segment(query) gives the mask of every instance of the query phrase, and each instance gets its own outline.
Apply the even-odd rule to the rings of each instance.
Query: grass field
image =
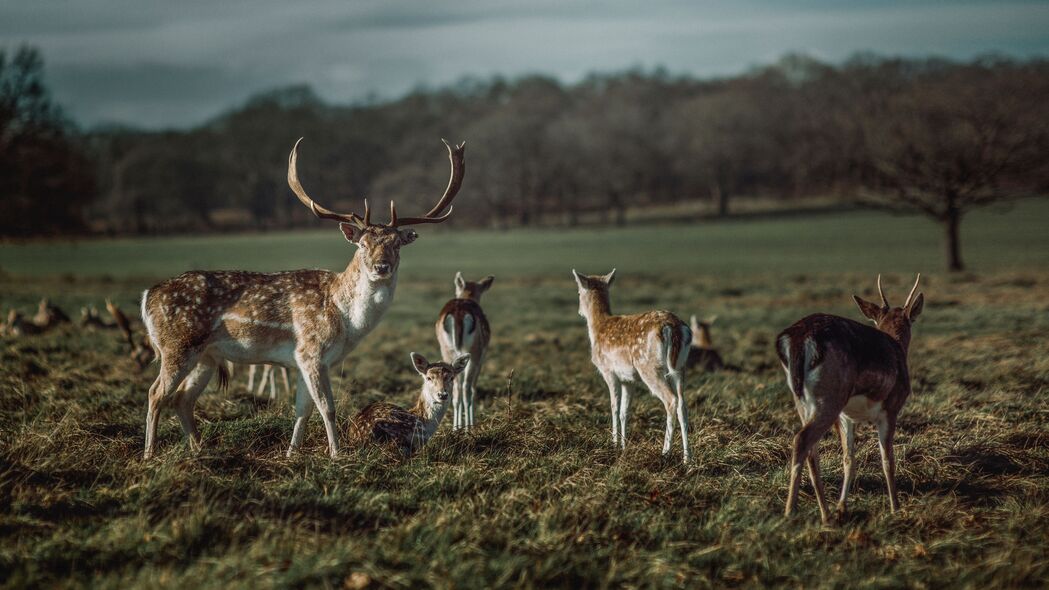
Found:
[[[450,293],[453,271],[498,276],[485,301],[494,332],[491,355],[480,382],[479,429],[473,434],[451,433],[448,422],[419,457],[402,461],[372,450],[349,450],[335,461],[327,458],[321,421],[313,418],[302,454],[285,459],[293,411],[286,395],[275,403],[245,393],[242,374],[227,394],[207,393],[196,406],[206,445],[200,454],[189,453],[174,415],[162,420],[157,458],[141,462],[146,392],[157,368],[137,373],[114,332],[65,327],[45,335],[3,340],[0,367],[0,582],[7,586],[320,587],[678,586],[931,587],[1046,586],[1049,578],[1049,205],[1029,201],[1006,213],[973,215],[963,227],[969,274],[943,275],[938,232],[924,220],[867,214],[616,230],[441,233],[422,230],[419,242],[405,249],[396,301],[383,323],[349,359],[334,379],[342,427],[357,408],[381,398],[408,405],[420,384],[407,359],[410,350],[437,355],[431,322]],[[927,303],[911,348],[914,394],[901,416],[896,445],[902,512],[889,514],[873,428],[859,428],[859,472],[848,517],[834,526],[822,526],[807,481],[796,517],[783,519],[789,444],[798,422],[770,343],[777,331],[809,312],[827,311],[858,318],[849,294],[874,295],[874,274],[883,271],[890,299],[902,300],[915,271],[922,271]],[[0,307],[28,310],[45,294],[71,312],[110,295],[132,313],[142,287],[188,268],[340,268],[351,254],[335,229],[325,232],[145,241],[127,240],[0,247]],[[678,452],[661,458],[663,408],[649,396],[636,393],[627,452],[611,449],[607,392],[590,363],[583,320],[578,316],[571,267],[587,273],[619,267],[612,308],[622,313],[661,307],[679,313],[719,314],[714,337],[724,356],[744,372],[688,375],[694,464],[684,469]],[[822,445],[824,477],[833,496],[841,483],[840,451],[829,435]],[[505,379],[515,369],[513,396],[506,398]]]

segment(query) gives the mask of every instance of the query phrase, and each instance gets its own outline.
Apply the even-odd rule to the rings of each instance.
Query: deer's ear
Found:
[[[587,287],[582,276],[574,269],[572,269],[572,273],[578,286],[582,289],[586,289]]]
[[[405,229],[398,232],[400,238],[403,245],[407,245],[413,243],[418,237],[417,232],[413,229]]]
[[[464,353],[456,358],[453,362],[453,369],[457,375],[458,374],[465,370],[472,356],[468,353]]]
[[[613,267],[612,271],[603,277],[604,281],[607,285],[611,286],[613,282],[615,277],[616,269]]]
[[[340,222],[339,227],[347,241],[357,244],[363,235],[363,230],[353,224],[342,222]]]
[[[915,299],[910,305],[908,311],[909,320],[913,322],[921,313],[923,309],[924,301],[923,293],[919,293]]]
[[[465,280],[461,273],[462,272],[457,272],[454,281],[454,285],[457,291],[462,291],[465,287]]]
[[[881,319],[882,313],[882,308],[876,304],[865,300],[855,295],[853,297],[861,312],[865,317],[876,323]]]
[[[479,282],[479,286],[481,287],[482,291],[487,291],[491,286],[494,280],[494,276],[487,276]]]
[[[419,354],[415,352],[411,352],[410,355],[413,365],[419,374],[425,376],[427,370],[429,366],[429,363],[426,358]]]

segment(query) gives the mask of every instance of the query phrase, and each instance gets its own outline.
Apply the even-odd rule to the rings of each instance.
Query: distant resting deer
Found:
[[[776,340],[776,348],[803,427],[794,438],[785,515],[789,516],[795,507],[803,462],[807,464],[823,523],[831,519],[825,501],[817,450],[818,441],[833,426],[838,430],[843,448],[844,477],[837,510],[840,516],[845,513],[847,496],[854,477],[854,425],[856,421],[873,423],[877,429],[882,463],[892,512],[898,511],[893,443],[898,414],[912,391],[907,360],[912,324],[922,311],[924,300],[923,293],[917,293],[919,274],[902,308],[890,306],[882,289],[880,274],[877,282],[881,305],[853,296],[862,314],[874,323],[873,327],[846,318],[825,314],[814,314],[800,320],[779,334]]]
[[[481,296],[491,287],[495,277],[489,276],[479,282],[465,281],[461,273],[457,273],[454,281],[456,297],[445,304],[440,312],[435,328],[443,360],[447,363],[468,352],[471,359],[466,369],[456,380],[452,401],[453,417],[453,429],[472,429],[475,423],[474,408],[475,386],[484,361],[490,338],[490,327],[486,316],[480,305]]]
[[[612,443],[625,449],[630,398],[629,384],[639,380],[647,386],[651,393],[663,402],[666,413],[666,424],[663,453],[669,453],[673,435],[675,414],[680,427],[683,451],[683,460],[686,464],[691,458],[688,436],[688,411],[683,389],[684,371],[692,335],[688,326],[673,314],[665,311],[655,311],[633,315],[613,315],[610,310],[609,288],[615,276],[614,268],[609,274],[588,276],[573,272],[579,291],[579,314],[586,319],[592,352],[591,359],[609,388],[612,417]]]
[[[464,172],[464,145],[447,146],[452,171],[445,192],[432,209],[421,217],[399,217],[392,201],[388,224],[373,224],[366,200],[363,217],[355,213],[336,213],[317,204],[303,188],[297,175],[297,141],[288,158],[288,184],[299,200],[319,218],[339,221],[343,236],[357,247],[349,264],[341,274],[317,269],[270,273],[231,271],[191,271],[160,283],[142,293],[142,317],[160,361],[160,373],[149,391],[144,458],[153,456],[161,408],[173,405],[193,449],[199,448],[200,437],[193,414],[195,401],[216,371],[225,369],[225,360],[240,364],[271,364],[298,369],[294,425],[288,455],[301,446],[307,421],[316,406],[326,429],[330,456],[337,457],[339,446],[330,373],[379,323],[393,300],[402,246],[413,243],[418,235],[407,225],[444,223],[450,216],[452,201],[461,188]]]
[[[370,444],[391,445],[407,456],[414,453],[426,444],[436,431],[446,411],[456,377],[461,375],[471,361],[470,354],[461,354],[451,364],[442,362],[431,363],[423,356],[413,352],[410,356],[414,367],[423,379],[422,389],[416,403],[409,411],[388,402],[375,402],[362,409],[352,421],[351,429],[353,442],[360,445]]]

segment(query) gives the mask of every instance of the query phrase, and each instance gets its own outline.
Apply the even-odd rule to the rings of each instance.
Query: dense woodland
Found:
[[[891,59],[862,54],[836,66],[796,55],[732,78],[698,79],[657,70],[594,75],[572,85],[545,77],[467,79],[445,88],[421,89],[396,100],[347,105],[325,103],[307,87],[280,87],[192,129],[156,131],[109,127],[81,131],[63,117],[43,86],[43,64],[37,51],[25,48],[0,56],[0,235],[19,236],[65,232],[134,233],[285,228],[316,224],[286,188],[286,161],[291,144],[302,135],[300,175],[312,196],[335,209],[361,208],[361,198],[396,199],[401,212],[423,211],[443,189],[448,163],[439,138],[468,141],[467,178],[456,214],[457,226],[501,226],[628,222],[630,211],[665,211],[670,218],[682,203],[706,202],[712,214],[728,215],[744,200],[783,201],[820,197],[929,215],[942,223],[948,239],[971,208],[1020,196],[1044,193],[1049,183],[1049,61],[988,57],[965,63],[934,59]],[[946,240],[950,266],[961,267],[956,239]]]

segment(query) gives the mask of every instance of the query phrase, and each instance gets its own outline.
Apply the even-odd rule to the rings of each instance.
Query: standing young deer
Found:
[[[609,288],[613,281],[615,272],[614,268],[608,275],[584,276],[572,270],[578,286],[580,304],[579,313],[587,322],[592,352],[591,359],[609,388],[612,417],[612,439],[614,445],[626,446],[630,392],[627,385],[640,379],[665,406],[666,424],[663,453],[670,452],[674,428],[673,420],[675,413],[681,432],[684,463],[691,459],[688,437],[688,411],[683,392],[683,373],[692,337],[691,330],[677,316],[665,311],[655,311],[633,315],[613,315],[610,310]]]
[[[393,445],[406,455],[412,454],[426,444],[436,431],[446,411],[448,398],[452,392],[455,380],[466,370],[471,358],[469,354],[459,355],[451,364],[442,362],[430,363],[422,356],[412,351],[410,355],[414,367],[423,379],[423,386],[416,404],[410,410],[385,402],[375,402],[362,409],[352,421],[352,437],[354,442],[361,445],[372,443]]]
[[[474,425],[474,409],[475,385],[481,369],[490,339],[490,326],[480,304],[481,295],[491,287],[495,277],[489,276],[478,282],[465,281],[461,273],[457,273],[455,279],[455,298],[448,301],[441,310],[435,328],[443,360],[449,362],[465,353],[469,353],[471,359],[465,371],[457,377],[452,399],[453,419],[453,429],[471,429]]]
[[[882,289],[880,275],[877,282],[881,306],[853,296],[862,314],[874,323],[873,327],[846,318],[825,314],[809,315],[777,335],[777,352],[786,374],[803,427],[794,438],[785,515],[790,515],[795,507],[803,461],[807,464],[822,519],[826,523],[830,517],[825,501],[823,484],[820,476],[817,442],[833,426],[838,430],[843,450],[844,477],[837,510],[839,515],[845,512],[847,495],[854,476],[854,422],[872,422],[877,428],[882,463],[892,512],[898,509],[893,441],[898,414],[911,392],[907,358],[912,324],[922,311],[924,300],[923,293],[917,293],[919,274],[902,308],[890,306]]]
[[[452,174],[443,196],[424,217],[400,218],[392,201],[390,207],[390,222],[373,225],[366,200],[363,218],[355,213],[336,213],[318,205],[307,194],[297,178],[297,141],[289,156],[288,183],[294,193],[318,218],[336,220],[345,238],[357,246],[349,265],[341,274],[316,269],[271,273],[228,271],[192,271],[163,282],[144,292],[142,299],[142,316],[161,363],[159,375],[150,390],[146,424],[145,458],[152,456],[161,407],[172,403],[193,448],[199,447],[200,438],[193,415],[194,403],[218,367],[226,361],[243,364],[265,363],[298,369],[295,422],[288,455],[300,447],[308,419],[315,405],[322,416],[331,456],[336,457],[339,449],[329,372],[375,328],[390,305],[396,286],[401,247],[416,241],[417,233],[405,226],[446,221],[451,213],[450,205],[461,186],[464,173],[464,144],[448,148]]]

